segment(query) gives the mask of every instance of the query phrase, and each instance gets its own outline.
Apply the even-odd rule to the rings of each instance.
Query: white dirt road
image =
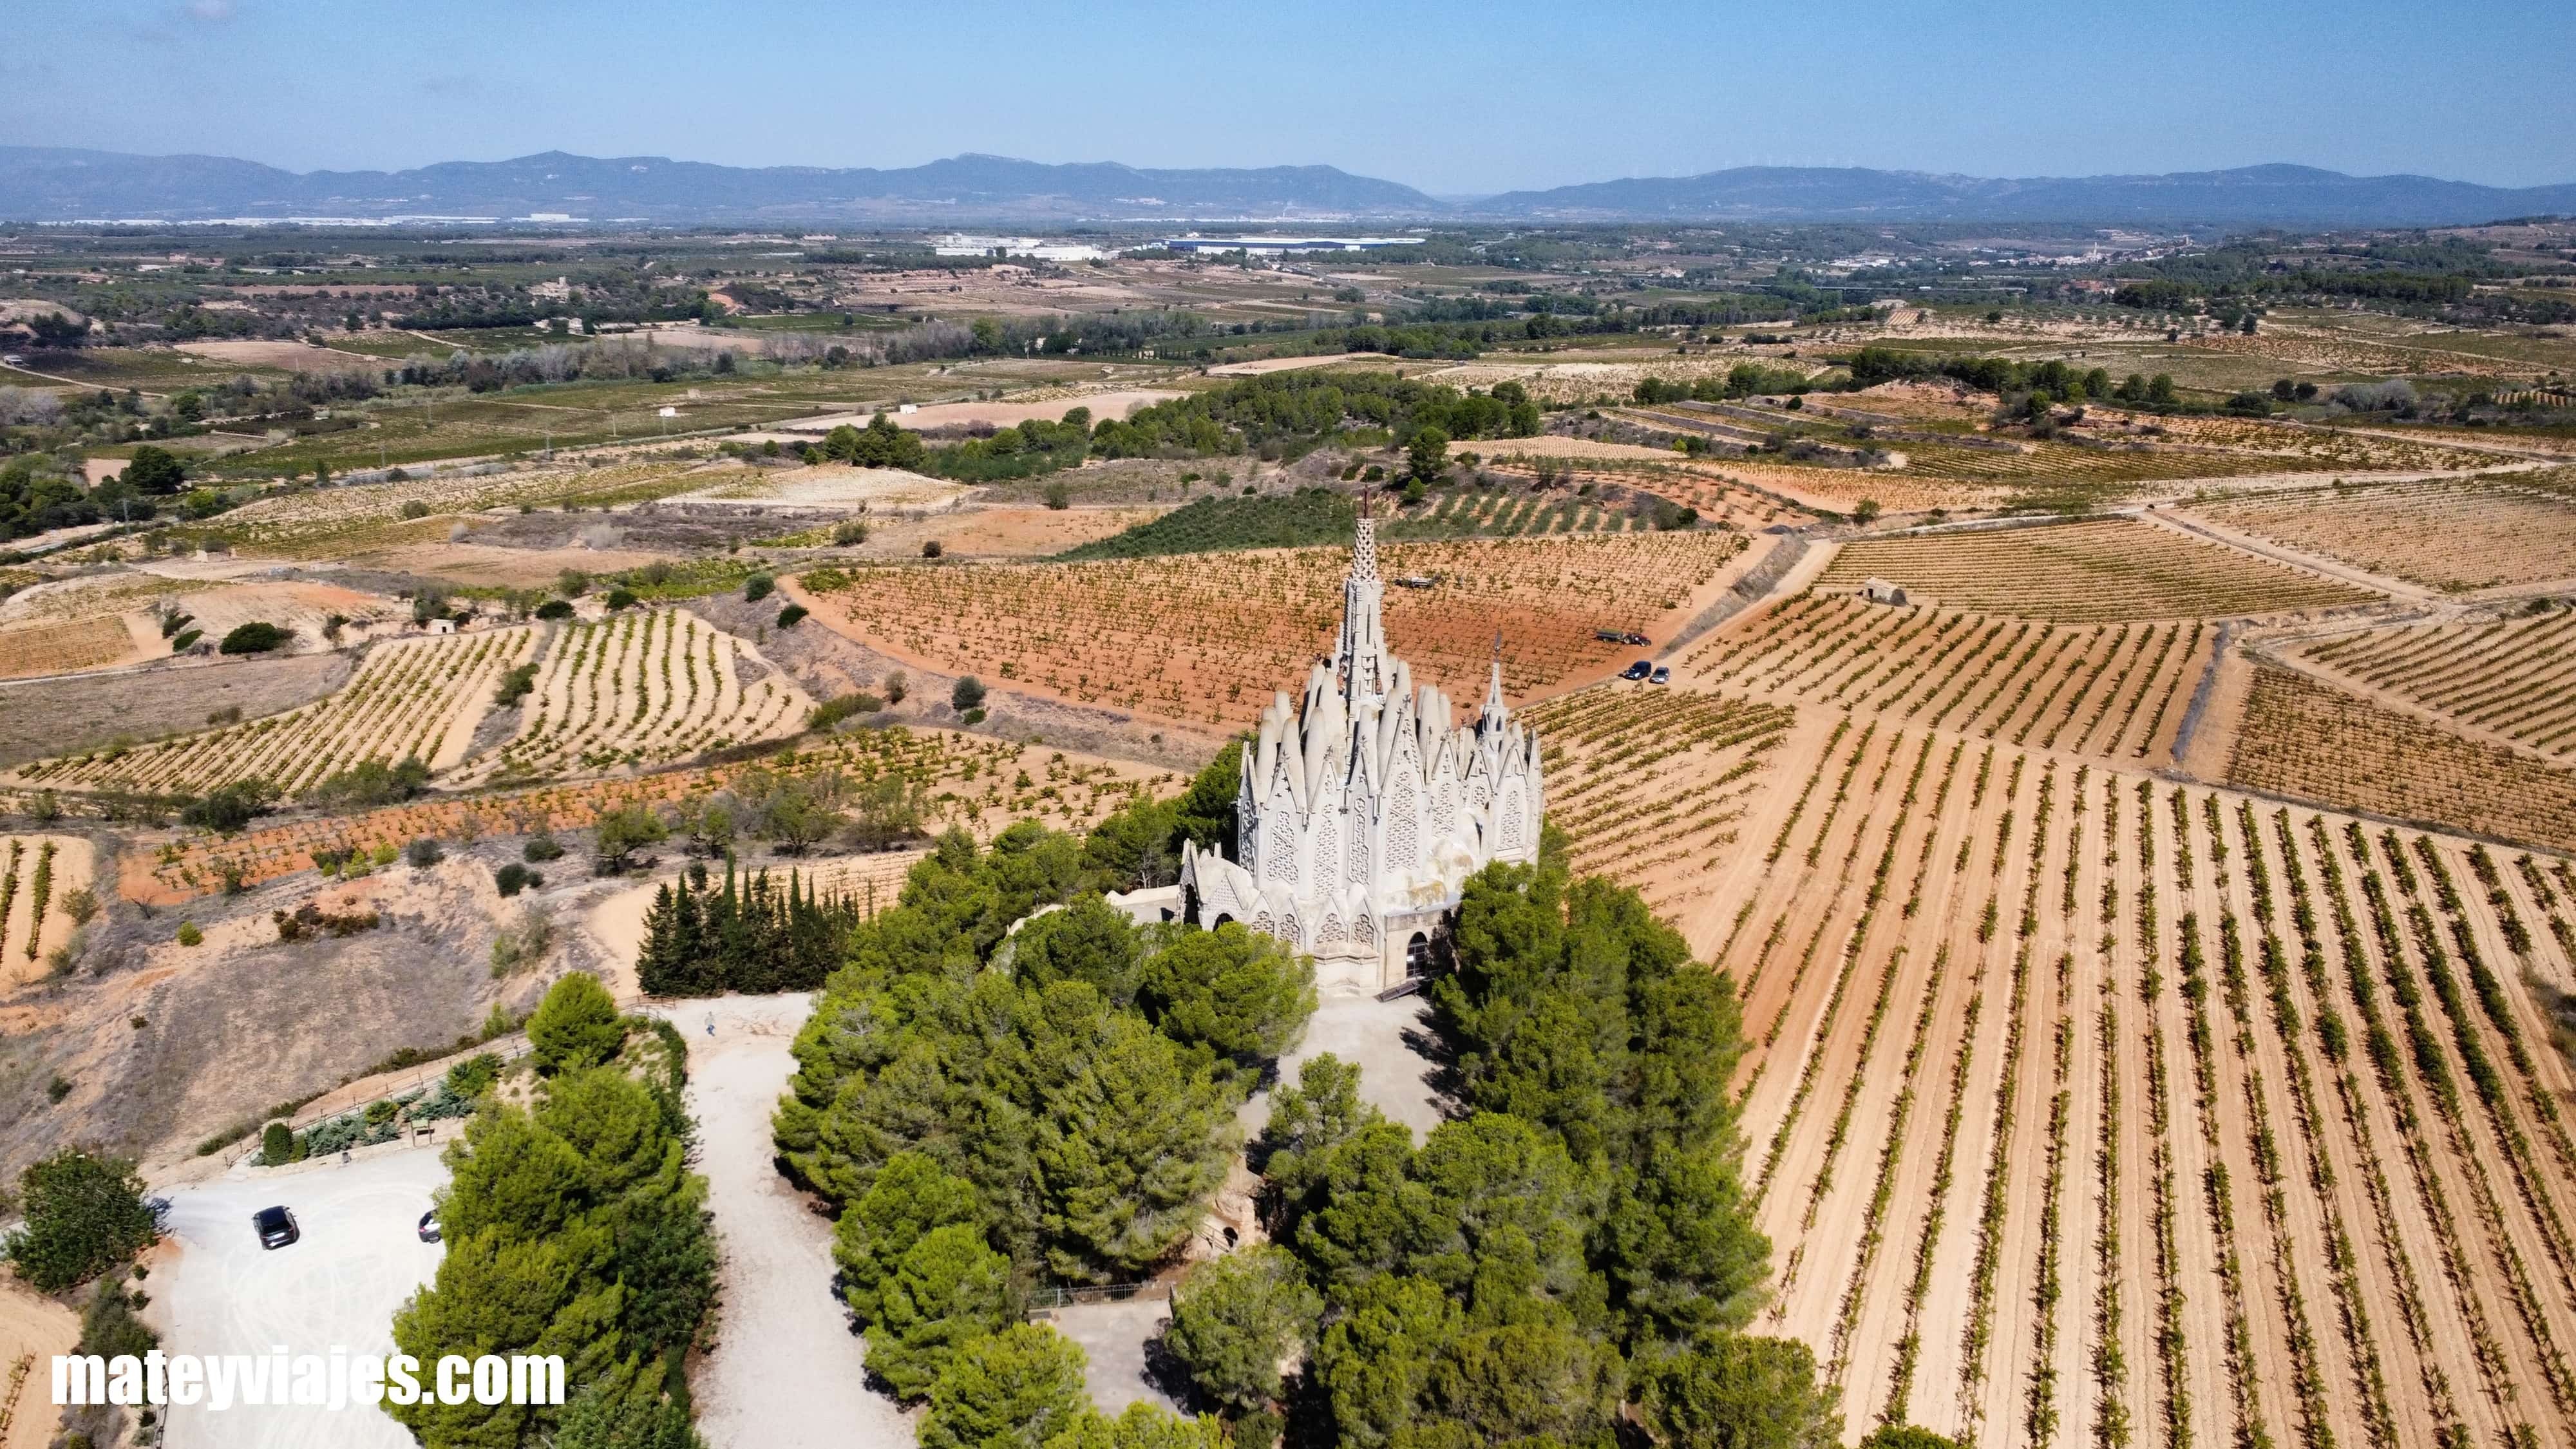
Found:
[[[419,1148],[282,1176],[228,1178],[172,1194],[171,1228],[180,1251],[148,1284],[168,1309],[164,1348],[178,1354],[264,1353],[279,1344],[299,1353],[325,1353],[338,1346],[363,1355],[392,1353],[391,1316],[399,1305],[433,1276],[442,1248],[417,1241],[416,1222],[448,1175],[438,1151]],[[407,1430],[376,1408],[251,1407],[237,1404],[224,1412],[174,1406],[166,1445],[173,1449],[407,1449],[414,1442]],[[302,1231],[301,1241],[273,1252],[262,1248],[251,1227],[252,1214],[275,1203],[289,1207]]]
[[[795,1067],[790,1047],[811,1006],[809,995],[681,1001],[658,1009],[685,1032],[691,1047],[689,1106],[699,1126],[700,1169],[707,1177],[721,1256],[721,1304],[716,1346],[699,1367],[695,1387],[700,1429],[710,1446],[770,1449],[908,1449],[914,1440],[909,1421],[890,1399],[867,1390],[863,1375],[864,1345],[832,1289],[831,1227],[774,1169],[770,1117]]]

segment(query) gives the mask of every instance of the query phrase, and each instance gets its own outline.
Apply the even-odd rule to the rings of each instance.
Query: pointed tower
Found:
[[[1374,490],[1364,490],[1359,497],[1359,516],[1349,572],[1346,579],[1344,613],[1334,668],[1343,687],[1346,712],[1352,713],[1364,697],[1385,695],[1389,684],[1382,614],[1383,583],[1378,574],[1372,503]]]

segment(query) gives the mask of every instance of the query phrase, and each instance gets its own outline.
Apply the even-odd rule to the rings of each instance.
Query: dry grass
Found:
[[[2576,499],[2505,480],[2454,480],[2268,495],[2213,504],[2200,510],[2215,521],[2287,545],[2443,591],[2457,593],[2576,577]]]
[[[2117,519],[2065,525],[1860,541],[1845,545],[1815,585],[1821,591],[1856,591],[1867,578],[1882,577],[1902,585],[1920,601],[1982,612],[2077,623],[2232,617],[2368,603],[2380,597],[2354,587],[2144,524]]]

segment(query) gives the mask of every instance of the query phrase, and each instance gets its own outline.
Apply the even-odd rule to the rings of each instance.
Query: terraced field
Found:
[[[2576,496],[2509,478],[2445,480],[2265,495],[2203,506],[2197,510],[2216,522],[2284,544],[2440,590],[2457,593],[2576,578]]]
[[[1904,586],[1915,600],[1985,613],[2077,623],[2220,618],[2361,604],[2381,598],[2374,593],[2148,524],[2114,519],[2049,526],[1862,540],[1844,545],[1814,586],[1820,591],[1857,592],[1867,579],[1879,576]]]
[[[71,835],[0,833],[0,981],[14,985],[37,979],[51,969],[46,960],[84,923],[65,903],[91,887],[94,851],[90,841]]]
[[[126,748],[115,747],[29,764],[6,777],[18,786],[170,794],[199,793],[242,780],[263,779],[290,797],[365,760],[389,763],[416,757],[439,771],[460,762],[504,674],[532,655],[540,630],[521,626],[488,631],[388,641],[374,646],[350,682],[332,695],[296,710]]]
[[[2435,624],[2362,632],[2303,649],[2303,658],[2375,689],[2381,689],[2562,760],[2576,761],[2576,613],[2556,611],[2472,624]]]
[[[2064,624],[1919,606],[1890,607],[1819,589],[1775,604],[1693,649],[1683,662],[1698,680],[1720,687],[1886,715],[1896,721],[2039,748],[2109,756],[2123,761],[2166,759],[2187,698],[2207,664],[2214,633],[2202,621]]]
[[[465,785],[666,764],[739,744],[787,736],[800,731],[814,702],[793,680],[772,668],[756,649],[681,609],[618,613],[598,622],[570,624],[553,635],[515,737],[456,772],[450,783]]]
[[[1329,651],[1339,622],[1348,549],[1333,547],[1093,563],[816,570],[799,580],[822,620],[888,653],[938,670],[1204,729],[1248,724],[1279,689],[1297,687],[1317,654]],[[1426,587],[1388,586],[1384,609],[1390,645],[1428,681],[1471,699],[1480,694],[1497,631],[1502,635],[1506,688],[1515,700],[1542,693],[1634,652],[1593,637],[1605,626],[1666,635],[1688,618],[1679,611],[1747,545],[1740,534],[1705,531],[1382,544],[1381,576],[1427,580]]]
[[[334,818],[311,818],[259,826],[232,837],[190,830],[155,853],[129,852],[121,888],[129,898],[157,904],[175,903],[219,889],[229,873],[249,885],[314,866],[315,851],[392,850],[422,836],[441,838],[576,830],[589,826],[603,809],[638,803],[657,808],[726,790],[760,769],[805,779],[835,779],[848,790],[897,779],[918,795],[926,833],[957,826],[986,840],[1021,818],[1081,830],[1144,794],[1169,795],[1187,783],[1171,772],[953,731],[896,727],[837,734],[752,763],[688,768],[427,800]],[[865,882],[883,857],[872,855],[825,867],[828,878]]]
[[[2497,746],[2476,742],[2280,666],[2260,666],[2227,775],[2229,783],[2404,819],[2435,823],[2561,851],[2576,851],[2576,770],[2552,765]]]

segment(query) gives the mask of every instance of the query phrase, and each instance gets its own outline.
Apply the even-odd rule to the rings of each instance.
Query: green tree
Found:
[[[1230,1441],[1222,1424],[1213,1414],[1184,1419],[1149,1402],[1132,1402],[1114,1419],[1087,1409],[1076,1424],[1045,1441],[1044,1449],[1225,1449],[1229,1443],[1248,1449],[1240,1434]]]
[[[1294,1085],[1282,1084],[1272,1092],[1270,1117],[1259,1142],[1261,1168],[1283,1231],[1307,1208],[1324,1179],[1335,1152],[1364,1128],[1385,1120],[1359,1097],[1360,1068],[1327,1052],[1306,1059]]]
[[[961,714],[982,707],[986,697],[986,688],[974,675],[965,675],[956,680],[951,693],[951,707]]]
[[[1825,1449],[1837,1443],[1842,1427],[1834,1389],[1816,1384],[1813,1351],[1797,1340],[1721,1333],[1654,1365],[1645,1373],[1641,1395],[1648,1425],[1662,1443],[1694,1449]]]
[[[1096,894],[1084,894],[1060,910],[1026,919],[1012,939],[1012,964],[1017,979],[1026,986],[1041,989],[1057,981],[1070,980],[1086,982],[1112,1005],[1123,1006],[1136,996],[1141,946],[1140,934],[1127,917]]]
[[[175,495],[184,490],[187,475],[185,466],[175,454],[152,444],[138,446],[120,477],[127,486],[139,493],[164,496]]]
[[[1882,1425],[1860,1440],[1857,1449],[1967,1449],[1963,1442],[1914,1425]]]
[[[500,1106],[469,1119],[462,1139],[445,1154],[453,1175],[442,1199],[442,1226],[450,1240],[470,1236],[487,1227],[506,1227],[517,1232],[549,1234],[563,1230],[580,1213],[586,1201],[589,1168],[575,1148],[520,1107]]]
[[[596,977],[576,971],[555,983],[529,1020],[528,1035],[539,1070],[549,1073],[597,1065],[617,1055],[626,1033],[612,998]]]
[[[476,1353],[563,1355],[568,1384],[586,1384],[618,1356],[621,1339],[616,1327],[624,1289],[595,1275],[608,1253],[607,1234],[588,1227],[536,1239],[520,1239],[498,1226],[459,1237],[451,1233],[433,1286],[420,1290],[394,1315],[393,1336],[398,1348],[427,1364],[469,1345]],[[419,1404],[385,1406],[430,1449],[478,1449],[523,1443],[546,1411],[537,1406],[440,1403],[430,1394]]]
[[[1416,430],[1406,444],[1408,463],[1406,478],[1428,484],[1437,482],[1448,472],[1447,449],[1451,439],[1442,428],[1427,425]]]
[[[1029,1449],[1079,1425],[1090,1410],[1084,1384],[1083,1350],[1048,1327],[1022,1323],[968,1343],[952,1359],[931,1389],[929,1410],[917,1429],[921,1449]]]
[[[1243,764],[1244,742],[1240,737],[1230,740],[1197,775],[1177,803],[1179,832],[1203,850],[1231,849],[1236,835],[1236,817]]]
[[[981,1227],[967,1221],[934,1228],[918,1237],[880,1288],[878,1318],[867,1328],[867,1367],[906,1401],[924,1397],[959,1350],[971,1341],[1002,1330],[1012,1319],[1009,1260],[986,1244]]]
[[[1184,1043],[1203,1044],[1220,1057],[1242,1064],[1277,1058],[1300,1031],[1316,1003],[1312,959],[1231,920],[1212,929],[1182,933],[1143,963],[1138,999],[1163,1032]]]
[[[238,625],[226,634],[218,647],[220,654],[239,655],[271,652],[283,646],[293,638],[292,630],[264,621],[252,621]]]
[[[1422,1278],[1387,1275],[1369,1279],[1344,1297],[1340,1316],[1326,1329],[1316,1351],[1316,1371],[1341,1441],[1368,1449],[1379,1449],[1415,1423],[1439,1361],[1464,1328],[1462,1309],[1440,1286]]]
[[[20,1277],[42,1293],[61,1293],[129,1259],[159,1236],[153,1210],[145,1203],[144,1186],[131,1160],[106,1156],[71,1146],[30,1164],[20,1176],[20,1205],[25,1223],[5,1241],[6,1254]]]
[[[1160,1261],[1197,1223],[1200,1200],[1221,1181],[1230,1145],[1220,1133],[1231,1124],[1226,1095],[1205,1068],[1193,1068],[1176,1044],[1128,1013],[1104,1017],[1098,1043],[1076,1072],[1046,1094],[1035,1136],[1035,1158],[1046,1196],[1045,1226],[1057,1243],[1048,1250],[1051,1267],[1064,1277],[1093,1277],[1105,1270],[1138,1272]]]
[[[1284,1248],[1264,1244],[1191,1266],[1175,1293],[1165,1343],[1190,1369],[1195,1384],[1212,1399],[1242,1412],[1258,1409],[1281,1397],[1280,1361],[1301,1355],[1312,1340],[1323,1304],[1307,1283],[1299,1262]]]
[[[949,1172],[926,1153],[908,1150],[886,1160],[868,1191],[841,1214],[835,1233],[834,1257],[842,1277],[844,1297],[863,1326],[880,1316],[879,1291],[917,1241],[927,1233],[952,1224],[980,1224],[981,1208],[972,1181]]]
[[[604,875],[621,873],[632,865],[637,854],[646,848],[669,839],[669,828],[652,809],[642,804],[603,807],[594,820],[594,858],[597,871]]]

